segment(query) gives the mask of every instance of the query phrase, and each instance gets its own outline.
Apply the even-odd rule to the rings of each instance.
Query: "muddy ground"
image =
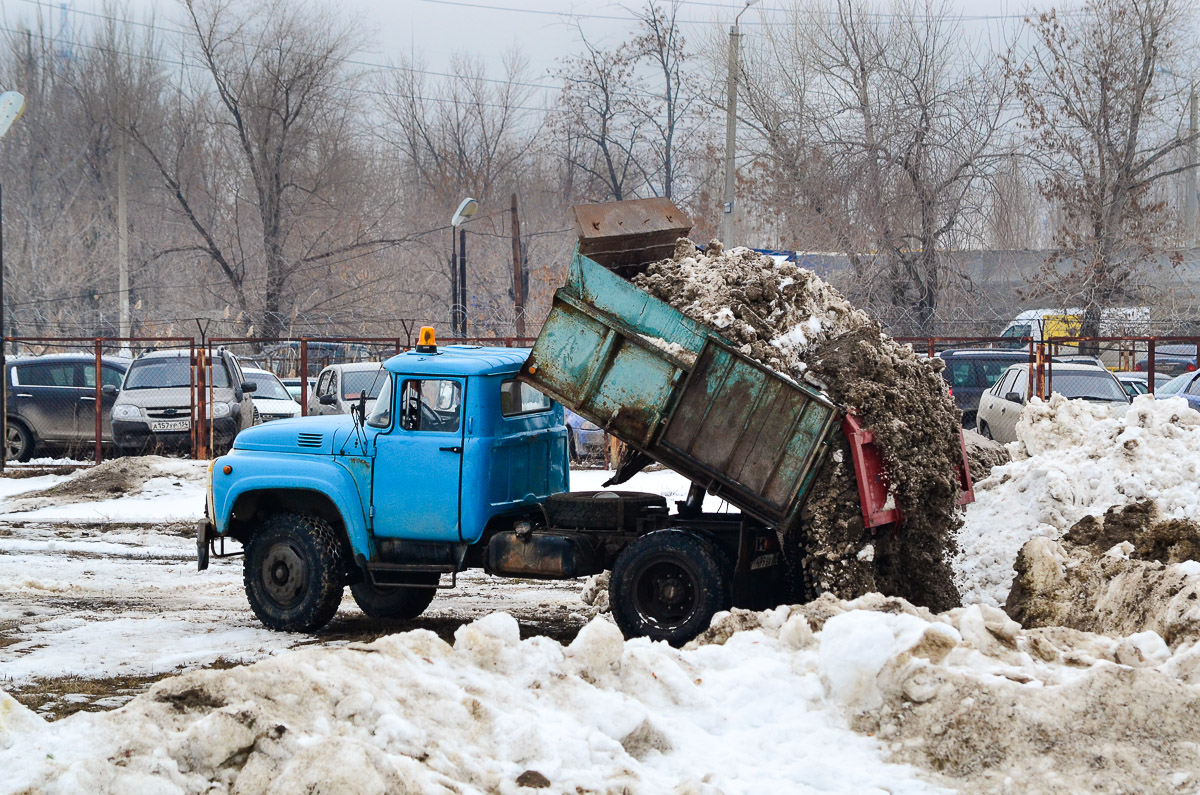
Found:
[[[579,598],[582,582],[547,583],[496,578],[473,572],[460,577],[457,589],[440,592],[424,616],[409,622],[381,622],[365,618],[347,592],[339,613],[323,631],[310,635],[268,632],[260,626],[250,610],[241,585],[241,558],[214,561],[207,572],[195,571],[194,523],[157,526],[132,524],[92,525],[1,521],[0,526],[0,573],[11,586],[0,596],[0,687],[43,716],[53,720],[80,711],[98,711],[120,706],[161,679],[188,670],[224,668],[255,661],[287,649],[313,645],[328,646],[372,640],[394,632],[422,627],[451,642],[455,629],[502,606],[519,621],[523,636],[543,635],[564,643],[572,640],[592,613]]]

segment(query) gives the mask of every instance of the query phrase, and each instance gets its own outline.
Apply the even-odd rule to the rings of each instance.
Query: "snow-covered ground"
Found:
[[[314,637],[262,630],[244,601],[240,559],[214,561],[208,572],[197,572],[190,526],[203,512],[203,463],[156,461],[127,496],[113,496],[93,473],[0,479],[0,687],[53,718],[82,703],[106,709],[48,721],[0,692],[0,792],[230,792],[234,791],[547,792],[1200,792],[1200,642],[1169,646],[1153,631],[1118,639],[1060,628],[1023,629],[993,606],[1004,602],[1018,550],[1032,536],[1060,537],[1078,518],[1143,499],[1154,500],[1165,518],[1195,519],[1200,510],[1200,416],[1183,402],[1140,399],[1124,418],[1101,417],[1079,402],[1032,403],[1019,426],[1012,461],[976,483],[977,502],[968,508],[955,566],[969,606],[937,615],[873,595],[849,604],[827,597],[803,608],[721,616],[707,635],[683,651],[641,640],[625,642],[612,624],[580,602],[581,583],[532,583],[468,574],[416,621],[388,628],[365,619],[348,596],[328,631]],[[622,487],[684,499],[688,484],[670,471],[644,472]],[[574,490],[598,489],[609,473],[582,470],[571,475]],[[1200,563],[1177,568],[1200,577]]]

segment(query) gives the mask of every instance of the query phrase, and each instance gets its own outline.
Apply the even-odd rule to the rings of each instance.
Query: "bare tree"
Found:
[[[130,135],[152,160],[181,215],[193,231],[192,240],[159,253],[174,255],[192,253],[214,264],[257,333],[271,338],[285,333],[300,312],[312,307],[314,282],[344,276],[338,266],[406,241],[407,237],[384,231],[386,208],[362,201],[371,172],[365,152],[355,145],[359,136],[353,74],[345,64],[356,43],[350,26],[330,24],[330,16],[310,6],[276,0],[262,5],[225,0],[184,0],[197,55],[204,69],[204,78],[177,98],[171,119],[130,125]],[[328,310],[328,297],[319,299]]]
[[[748,114],[763,143],[763,153],[773,164],[766,175],[798,180],[800,195],[787,184],[779,188],[803,203],[807,215],[824,223],[826,234],[853,260],[859,289],[883,318],[914,315],[906,330],[928,332],[947,291],[961,281],[946,251],[978,195],[975,189],[994,163],[993,145],[1000,126],[1007,87],[992,65],[974,60],[964,47],[964,32],[945,7],[932,1],[901,4],[889,18],[868,14],[859,0],[841,0],[798,15],[768,37],[769,53],[748,63]]]
[[[570,170],[585,175],[581,194],[594,201],[621,200],[635,196],[644,179],[645,170],[642,163],[646,158],[643,128],[649,119],[646,114],[639,112],[631,96],[635,89],[636,51],[626,44],[610,50],[594,45],[581,31],[582,54],[565,58],[558,72],[563,88],[553,125],[561,141],[562,151]]]
[[[1161,247],[1159,243],[1168,219],[1166,203],[1153,189],[1165,179],[1196,167],[1194,163],[1171,162],[1194,140],[1181,129],[1186,115],[1185,92],[1172,72],[1186,59],[1185,45],[1195,29],[1189,26],[1191,5],[1177,0],[1090,0],[1079,12],[1061,19],[1053,10],[1029,21],[1037,42],[1027,59],[1008,63],[1025,110],[1030,139],[1045,172],[1039,186],[1043,195],[1063,214],[1054,239],[1059,252],[1050,261],[1057,266],[1035,286],[1041,294],[1053,296],[1061,305],[1083,308],[1082,335],[1097,335],[1104,309],[1140,298]]]

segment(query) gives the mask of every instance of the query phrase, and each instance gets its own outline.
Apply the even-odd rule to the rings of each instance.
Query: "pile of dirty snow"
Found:
[[[1126,415],[1114,418],[1102,407],[1054,394],[1047,403],[1035,399],[1026,407],[1016,427],[1017,441],[1007,445],[1013,462],[994,467],[989,477],[975,483],[976,502],[967,508],[958,539],[958,555],[953,562],[965,603],[1004,604],[1014,575],[1013,565],[1022,546],[1034,536],[1057,540],[1085,516],[1102,516],[1110,508],[1147,500],[1153,502],[1160,520],[1192,519],[1200,515],[1200,415],[1181,399],[1155,400],[1149,396],[1136,397]]]
[[[891,476],[890,493],[906,518],[902,535],[875,534],[865,529],[848,448],[843,440],[814,482],[798,532],[792,533],[793,549],[803,551],[808,585],[846,598],[877,590],[904,597],[937,610],[960,604],[949,562],[954,550],[954,535],[960,519],[957,511],[960,415],[939,374],[943,360],[921,357],[881,332],[877,324],[809,270],[740,247],[726,252],[716,240],[701,254],[690,240],[680,239],[672,258],[652,264],[633,280],[637,286],[724,335],[742,353],[795,380],[808,377],[872,429]]]
[[[642,639],[625,642],[610,621],[596,618],[568,647],[542,637],[522,641],[514,618],[497,613],[457,630],[453,646],[420,629],[369,643],[289,652],[247,667],[190,673],[162,681],[121,709],[45,722],[0,693],[0,761],[7,789],[53,792],[515,792],[534,787],[553,792],[931,792],[946,787],[975,791],[1067,792],[1192,791],[1200,784],[1199,649],[1170,650],[1154,632],[1117,640],[1067,629],[1025,630],[997,609],[978,605],[938,614],[876,593],[848,603],[827,595],[803,607],[721,614],[708,632],[682,650]]]
[[[67,477],[30,478],[18,482],[19,492],[6,484],[0,487],[0,496],[14,495],[0,506],[0,514],[20,514],[20,520],[67,522],[79,521],[109,522],[182,521],[199,518],[203,509],[208,462],[157,456],[127,456],[108,460],[94,467],[76,470]],[[33,484],[33,488],[20,487],[20,483]]]
[[[1025,627],[1059,626],[1119,636],[1152,631],[1172,647],[1200,642],[1200,525],[1189,519],[1161,520],[1156,503],[1147,500],[1107,511],[1102,519],[1086,515],[1059,541],[1041,537],[1032,538],[1022,548],[1015,565],[1016,575],[1005,606],[1006,612]]]

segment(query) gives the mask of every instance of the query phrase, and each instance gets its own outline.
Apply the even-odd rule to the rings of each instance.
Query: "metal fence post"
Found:
[[[1154,382],[1155,376],[1155,365],[1156,367],[1155,357],[1156,345],[1155,338],[1151,337],[1148,341],[1147,372],[1147,384],[1149,393],[1153,395],[1155,391],[1155,386]]]
[[[308,376],[307,372],[308,356],[308,347],[307,349],[308,338],[302,337],[300,341],[300,368],[301,390],[301,416],[308,416]]]
[[[206,425],[206,410],[205,399],[207,392],[206,386],[207,374],[207,364],[206,360],[207,344],[203,343],[197,351],[196,384],[195,396],[196,400],[197,431],[196,436],[196,458],[205,461],[208,457]]]
[[[103,423],[102,360],[102,340],[98,337],[95,341],[94,401],[95,463],[99,465],[102,461],[102,427]]]

